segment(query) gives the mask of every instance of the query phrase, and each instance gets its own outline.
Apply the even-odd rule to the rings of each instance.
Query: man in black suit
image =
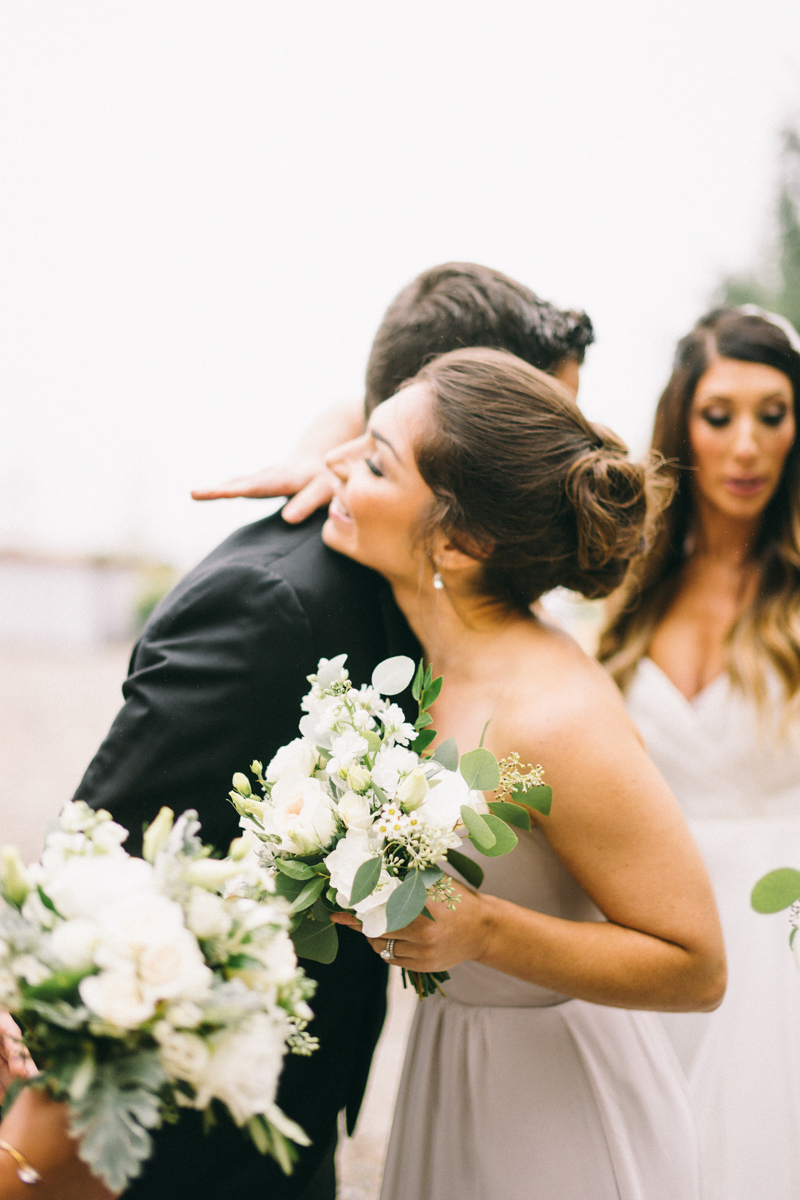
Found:
[[[267,763],[279,747],[297,735],[301,699],[319,659],[345,652],[354,684],[368,681],[376,663],[401,652],[415,658],[420,651],[381,577],[326,548],[319,537],[325,511],[318,511],[300,525],[289,525],[277,514],[237,531],[183,579],[154,613],[133,652],[121,710],[75,794],[97,808],[106,808],[130,830],[129,849],[140,853],[142,830],[165,804],[178,813],[191,806],[199,812],[204,840],[224,850],[237,832],[237,815],[225,799],[232,774],[257,758]],[[339,954],[332,965],[302,962],[306,972],[318,981],[311,1032],[320,1038],[320,1049],[309,1058],[287,1057],[277,1102],[310,1136],[313,1145],[302,1151],[294,1174],[287,1178],[224,1115],[207,1135],[198,1114],[189,1112],[156,1135],[156,1153],[125,1194],[131,1200],[230,1200],[261,1195],[266,1200],[335,1200],[334,1162],[338,1113],[344,1109],[352,1132],[385,1013],[387,968],[361,935],[341,928]],[[499,273],[469,264],[448,264],[424,273],[395,298],[379,328],[370,357],[367,376],[367,410],[388,397],[430,357],[464,345],[501,346],[569,380],[593,335],[584,314],[562,313]]]

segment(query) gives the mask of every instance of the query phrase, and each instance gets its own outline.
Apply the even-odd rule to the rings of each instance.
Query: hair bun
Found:
[[[602,431],[602,444],[575,459],[567,475],[566,493],[574,510],[577,534],[574,574],[567,585],[589,597],[606,595],[621,582],[631,561],[643,553],[645,546],[643,527],[648,511],[648,467],[628,460],[626,448],[612,434]]]

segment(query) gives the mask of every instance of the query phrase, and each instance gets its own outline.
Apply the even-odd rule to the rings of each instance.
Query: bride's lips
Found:
[[[329,507],[329,517],[338,522],[352,524],[353,519],[341,500],[336,494],[331,501]]]
[[[758,494],[767,484],[767,478],[760,476],[756,477],[747,477],[729,478],[724,481],[726,488],[737,496],[748,497]]]

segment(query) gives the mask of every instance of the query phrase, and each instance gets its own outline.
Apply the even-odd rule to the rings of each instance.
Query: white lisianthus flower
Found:
[[[352,827],[339,842],[334,850],[323,860],[330,873],[331,884],[337,891],[337,902],[344,908],[350,907],[350,897],[356,873],[361,865],[376,855],[375,848],[369,840],[367,830]]]
[[[78,918],[61,922],[55,926],[47,943],[48,953],[52,955],[66,968],[72,970],[88,970],[93,964],[93,954],[100,937],[99,927],[96,922],[83,918]]]
[[[369,803],[366,798],[352,791],[347,791],[341,797],[336,807],[337,812],[348,829],[357,829],[368,830],[374,822]]]
[[[330,775],[338,774],[343,777],[369,749],[368,742],[355,730],[350,729],[332,741],[332,755],[326,768]]]
[[[298,738],[279,749],[268,765],[265,776],[268,782],[273,783],[288,774],[310,777],[316,769],[318,758],[313,745],[303,738]]]
[[[400,884],[400,880],[382,869],[378,882],[373,892],[362,901],[353,907],[361,922],[365,936],[374,938],[381,937],[386,933],[387,925],[387,919],[386,906],[391,895]]]
[[[186,925],[198,937],[203,939],[224,936],[229,932],[232,924],[232,917],[225,903],[219,896],[204,888],[195,886],[191,891],[186,916]]]
[[[266,833],[281,837],[277,850],[303,855],[327,848],[336,831],[336,822],[332,800],[322,782],[316,779],[294,775],[282,777],[272,788],[271,803],[264,808],[263,824]]]
[[[123,969],[106,971],[85,977],[79,984],[79,992],[83,1002],[89,1010],[102,1020],[123,1029],[134,1029],[153,1016],[155,1011],[155,1002],[151,996],[146,997],[131,963]]]
[[[394,799],[402,779],[416,769],[419,765],[419,758],[414,752],[400,747],[384,747],[379,752],[371,772],[373,781],[386,795],[390,799]]]
[[[356,763],[347,771],[347,779],[348,787],[356,792],[363,792],[369,785],[371,781],[371,776],[369,770],[363,765]]]
[[[284,1040],[290,1031],[287,1022],[280,1017],[257,1012],[238,1030],[225,1030],[209,1039],[211,1055],[202,1076],[193,1082],[197,1092],[193,1106],[203,1110],[215,1096],[227,1106],[235,1122],[243,1126],[254,1114],[267,1111],[274,1100],[278,1078],[283,1062]]]
[[[159,1045],[159,1058],[164,1069],[171,1077],[183,1080],[195,1085],[203,1078],[210,1060],[210,1051],[205,1041],[195,1034],[177,1031],[169,1021],[163,1020],[156,1023],[153,1030],[154,1036]]]

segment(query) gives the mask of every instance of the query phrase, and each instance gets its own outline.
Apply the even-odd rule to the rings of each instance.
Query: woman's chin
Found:
[[[352,558],[358,558],[354,551],[354,539],[347,536],[347,531],[341,529],[338,523],[333,517],[329,516],[322,527],[321,537],[325,545],[331,549]]]

